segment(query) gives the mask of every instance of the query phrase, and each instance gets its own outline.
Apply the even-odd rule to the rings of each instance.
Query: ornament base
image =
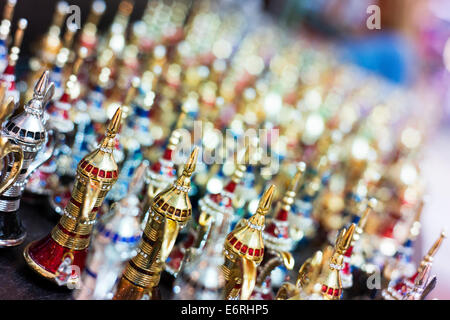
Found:
[[[16,212],[0,212],[0,248],[7,247],[11,247],[18,246],[22,244],[26,237],[26,232],[23,226],[20,218]]]

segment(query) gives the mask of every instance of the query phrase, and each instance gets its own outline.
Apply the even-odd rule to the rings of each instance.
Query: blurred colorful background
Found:
[[[450,177],[450,82],[450,0],[444,0],[257,0],[251,0],[251,5],[258,6],[273,16],[274,20],[293,33],[306,33],[319,42],[332,43],[336,49],[335,55],[344,61],[348,61],[380,75],[396,84],[410,88],[421,95],[427,103],[414,110],[422,126],[426,127],[425,147],[423,151],[422,172],[425,178],[429,196],[422,218],[422,232],[416,247],[416,261],[420,259],[445,225],[450,227],[450,216],[447,211],[450,206],[450,195],[448,184]],[[28,45],[34,43],[38,37],[48,29],[57,0],[40,0],[38,1],[18,1],[15,17],[30,17],[28,30],[25,35],[22,58],[25,62],[31,51]],[[433,274],[438,274],[438,283],[430,298],[450,299],[450,270],[447,266],[450,262],[450,246],[446,243],[436,258],[433,268]],[[370,15],[366,9],[371,5],[379,5],[381,12],[381,30],[369,30],[365,22]],[[108,0],[107,11],[100,24],[100,29],[109,25],[119,4],[119,0]],[[68,3],[80,6],[83,22],[86,17],[92,0],[72,0]],[[135,0],[135,9],[130,19],[135,20],[139,18],[147,1]],[[18,66],[18,73],[26,71],[28,65],[24,62]]]

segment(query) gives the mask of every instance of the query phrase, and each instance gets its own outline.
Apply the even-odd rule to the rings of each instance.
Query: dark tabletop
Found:
[[[23,223],[27,231],[27,236],[24,242],[20,246],[0,249],[0,299],[71,299],[71,291],[65,287],[60,287],[56,284],[42,278],[33,272],[27,265],[23,256],[23,251],[26,245],[30,242],[41,238],[49,233],[58,220],[56,214],[52,214],[45,201],[38,199],[22,199],[20,213]]]

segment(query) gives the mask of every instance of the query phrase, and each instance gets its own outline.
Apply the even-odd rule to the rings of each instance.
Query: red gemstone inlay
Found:
[[[237,184],[235,182],[231,181],[225,186],[224,190],[229,191],[227,192],[233,193],[235,191]]]
[[[260,250],[259,249],[255,249],[255,256],[260,256]]]
[[[252,249],[251,247],[248,251],[249,256],[250,255],[253,255],[254,251],[253,247]]]
[[[230,241],[230,242],[233,246],[234,244],[237,240],[234,236]]]
[[[90,172],[93,167],[90,163],[86,168],[86,171],[89,172]]]
[[[106,178],[112,178],[112,171],[107,171],[106,176]]]
[[[116,178],[118,177],[118,173],[117,170],[115,171],[113,171],[113,177]]]
[[[81,165],[81,168],[84,169],[84,168],[87,164],[86,160],[85,162],[84,160]]]
[[[241,252],[245,254],[247,252],[248,248],[248,246],[247,245],[243,245],[241,249]]]
[[[333,288],[329,288],[327,294],[329,295],[333,295]]]
[[[105,176],[105,171],[104,170],[100,170],[99,175],[100,177],[104,178]]]
[[[328,286],[324,285],[322,287],[322,292],[326,292],[327,291],[327,287]]]
[[[94,167],[93,171],[92,169],[92,174],[95,175],[99,174],[98,173],[98,170],[100,170],[96,167]]]
[[[288,211],[287,211],[283,209],[281,209],[278,213],[276,217],[277,220],[283,221],[287,221],[288,219]]]
[[[339,292],[340,290],[339,289],[335,289],[334,292],[334,296],[339,296]]]
[[[238,251],[241,247],[242,245],[242,242],[238,241],[235,246],[235,247]]]
[[[228,234],[227,238],[228,240],[232,238],[231,237],[234,235],[231,233],[229,234]]]
[[[167,160],[171,161],[172,159],[172,152],[173,154],[172,150],[168,149],[166,149],[163,156],[164,159]]]

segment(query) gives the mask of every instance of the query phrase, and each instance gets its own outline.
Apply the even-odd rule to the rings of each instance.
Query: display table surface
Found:
[[[58,221],[58,217],[50,215],[50,209],[46,206],[44,201],[22,201],[19,213],[27,232],[26,240],[20,246],[0,249],[0,299],[67,299],[71,299],[72,295],[70,290],[65,287],[61,287],[56,284],[42,278],[29,268],[24,259],[23,255],[23,251],[26,245],[32,241],[37,240],[48,234]]]
[[[49,233],[59,220],[59,216],[53,212],[45,200],[25,197],[22,201],[19,213],[27,232],[27,236],[24,242],[19,247],[5,248],[0,249],[0,300],[10,299],[15,300],[35,300],[39,299],[48,300],[65,300],[72,299],[72,291],[66,287],[58,285],[41,277],[28,267],[23,256],[23,251],[26,245],[32,241],[40,239]],[[169,290],[161,282],[161,294],[163,298],[167,298]]]
[[[38,275],[27,266],[23,256],[23,251],[26,245],[32,241],[40,239],[49,233],[59,220],[59,216],[52,212],[46,201],[37,199],[24,198],[21,204],[20,213],[23,223],[27,231],[27,236],[23,244],[17,247],[7,248],[0,249],[0,300],[10,299],[17,300],[27,299],[62,300],[72,299],[72,291],[68,289],[64,286],[60,286],[43,278]],[[173,279],[167,274],[163,273],[161,278],[160,287],[161,298],[166,299],[170,298],[170,285]],[[306,250],[301,250],[300,256],[296,260],[301,263],[314,252],[311,247]],[[292,275],[294,276],[299,266],[296,265],[292,271]]]

